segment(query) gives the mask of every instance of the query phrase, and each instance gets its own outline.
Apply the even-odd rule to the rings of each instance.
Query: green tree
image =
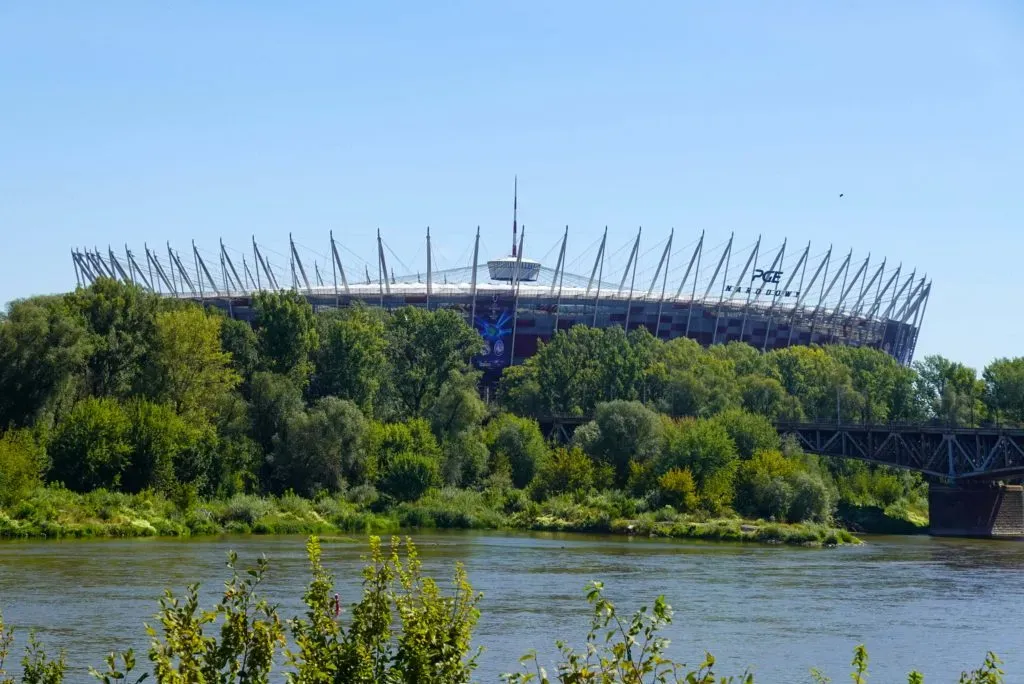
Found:
[[[717,344],[708,348],[707,352],[710,357],[731,361],[737,376],[741,377],[751,375],[778,379],[775,369],[770,361],[768,356],[749,344],[738,341],[732,341],[725,344]]]
[[[368,424],[359,409],[353,402],[332,397],[319,399],[308,411],[293,411],[286,420],[286,426],[274,452],[275,481],[278,491],[292,490],[310,498],[321,491],[336,492],[341,489],[344,483],[364,484],[370,475],[366,447]]]
[[[315,369],[310,388],[310,395],[314,397],[332,396],[353,401],[369,416],[373,415],[379,392],[390,372],[384,321],[379,312],[358,304],[341,310],[318,314],[320,346],[315,355]]]
[[[740,400],[734,361],[722,354],[711,355],[693,340],[686,338],[676,338],[663,344],[656,352],[648,369],[649,401],[661,411],[673,416],[710,416],[737,405]]]
[[[477,485],[485,478],[488,468],[488,449],[484,442],[484,436],[480,428],[472,428],[447,436],[442,442],[441,447],[443,455],[442,468],[443,479],[446,484],[459,487],[469,487]]]
[[[507,471],[514,486],[518,488],[525,488],[532,481],[538,466],[547,455],[548,450],[538,423],[534,420],[505,413],[498,415],[488,423],[485,434],[486,443],[491,455],[491,472]]]
[[[178,415],[169,407],[136,398],[123,407],[130,426],[126,437],[131,449],[129,463],[123,471],[120,486],[124,491],[137,492],[150,487],[169,494],[176,490],[176,485],[183,481],[194,485],[198,479],[205,480],[210,463],[210,426],[202,422],[191,422]]]
[[[454,372],[441,387],[438,396],[427,412],[434,434],[441,440],[466,432],[480,425],[486,414],[488,408],[480,398],[476,385],[478,377],[476,373]]]
[[[70,489],[81,492],[102,488],[118,488],[121,484],[121,478],[130,465],[132,450],[129,434],[131,426],[129,418],[120,404],[114,399],[89,397],[80,402],[56,428],[48,449],[52,462],[49,480],[62,482]]]
[[[1024,357],[1017,357],[1012,359],[1006,358],[997,359],[988,365],[983,372],[985,387],[984,399],[989,414],[999,421],[1019,425],[1024,423]]]
[[[0,427],[31,425],[45,413],[53,413],[64,398],[64,404],[75,398],[92,348],[83,320],[60,297],[40,297],[11,303],[7,317],[0,320]]]
[[[252,376],[260,367],[259,344],[257,336],[251,325],[247,321],[223,317],[220,330],[221,340],[221,348],[231,356],[231,366],[241,378],[246,387],[250,381]]]
[[[771,420],[790,421],[800,421],[803,417],[803,409],[799,402],[796,398],[789,395],[778,380],[772,377],[765,377],[749,375],[738,379],[742,406],[746,411],[767,417]]]
[[[223,395],[231,391],[241,380],[231,365],[231,355],[221,348],[221,317],[208,315],[197,306],[182,309],[156,313],[155,334],[152,345],[153,396],[168,403],[180,414],[203,419],[209,416],[219,403]]]
[[[303,410],[301,391],[294,380],[287,376],[265,372],[257,372],[252,378],[250,391],[251,397],[249,410],[251,437],[264,454],[271,454],[275,447],[275,440],[282,431],[290,415]]]
[[[92,396],[123,398],[144,390],[147,367],[146,360],[155,331],[155,315],[161,306],[160,298],[134,285],[126,284],[107,278],[100,278],[88,288],[81,288],[66,296],[69,307],[83,317],[89,330],[92,350],[87,362],[86,382],[88,391]]]
[[[793,499],[793,492],[788,480],[797,470],[797,464],[785,458],[777,449],[757,452],[753,457],[739,465],[735,485],[734,506],[738,512],[749,517],[774,517],[781,520],[786,517]]]
[[[389,389],[399,415],[415,417],[424,416],[445,383],[456,373],[468,371],[471,358],[480,350],[480,337],[457,312],[449,310],[427,311],[419,308],[408,306],[400,309],[387,319],[386,330],[391,373]]]
[[[662,422],[657,414],[638,402],[615,401],[597,405],[593,422],[595,430],[585,430],[574,435],[574,442],[599,463],[608,464],[614,471],[614,485],[623,488],[630,476],[630,464],[634,462],[643,464],[653,460],[659,454],[662,444]]]
[[[849,369],[851,384],[859,398],[862,409],[860,420],[870,423],[894,420],[907,421],[919,420],[924,417],[923,407],[918,399],[915,387],[916,375],[912,369],[902,366],[891,356],[879,350],[863,347],[850,347],[838,345],[832,345],[825,348],[827,353]]]
[[[816,346],[793,346],[773,351],[767,355],[787,392],[798,400],[805,416],[813,420],[834,422],[837,417],[837,407],[841,412],[841,419],[848,422],[859,421],[863,416],[863,396],[852,386],[850,369],[828,353],[824,348]]]
[[[930,416],[938,420],[956,425],[971,425],[979,421],[983,415],[984,407],[981,400],[985,392],[985,383],[977,378],[975,370],[964,365],[937,355],[931,355],[913,365],[918,374],[917,385],[921,399],[928,408]]]
[[[731,409],[717,415],[712,419],[723,427],[735,444],[737,452],[741,459],[750,459],[756,452],[766,450],[777,450],[781,448],[781,442],[778,433],[770,421],[765,416],[749,413],[741,409]]]
[[[296,292],[259,292],[253,299],[254,317],[253,326],[257,336],[260,362],[265,370],[289,376],[301,386],[305,386],[313,369],[311,358],[319,346],[319,338],[312,307],[305,297]]]
[[[12,429],[0,435],[0,505],[11,505],[21,500],[42,483],[42,477],[48,464],[45,450],[29,429]]]
[[[654,474],[658,476],[672,469],[689,469],[696,481],[702,506],[714,512],[720,510],[731,502],[733,490],[733,478],[737,463],[736,445],[723,426],[713,420],[688,418],[679,420],[663,419],[664,448],[654,464]]]

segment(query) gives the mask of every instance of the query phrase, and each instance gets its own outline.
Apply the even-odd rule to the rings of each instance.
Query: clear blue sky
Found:
[[[432,225],[439,251],[454,262],[465,250],[477,223],[491,252],[503,249],[510,217],[512,176],[520,179],[520,220],[546,249],[568,223],[579,251],[607,224],[612,245],[623,245],[639,224],[660,240],[673,226],[684,243],[705,228],[715,244],[736,230],[737,243],[803,241],[905,262],[935,280],[917,356],[938,352],[980,367],[996,356],[1024,354],[1022,304],[1024,112],[1024,4],[1011,0],[987,2],[568,2],[302,3],[236,2],[4,2],[0,6],[0,301],[74,287],[70,247],[173,242],[184,254],[193,237],[212,252],[218,236],[244,250],[252,235],[283,252],[289,229],[299,242],[323,249],[331,227],[349,248],[372,260],[376,226],[405,261],[421,258],[424,226]]]

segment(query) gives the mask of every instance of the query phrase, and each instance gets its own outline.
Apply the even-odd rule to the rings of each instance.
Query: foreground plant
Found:
[[[479,616],[476,604],[481,595],[474,593],[461,563],[456,566],[453,594],[449,596],[443,594],[432,578],[422,576],[420,560],[410,538],[403,545],[393,537],[389,556],[385,554],[379,538],[370,537],[371,552],[363,572],[363,594],[361,600],[351,607],[351,619],[345,627],[335,617],[332,610],[333,577],[322,567],[319,540],[313,536],[306,545],[313,576],[304,598],[307,608],[305,617],[289,621],[297,649],[288,653],[288,661],[296,670],[287,675],[288,681],[297,684],[311,684],[317,682],[459,684],[470,681],[480,651],[471,654],[472,631]],[[397,614],[401,627],[396,629],[394,619]]]
[[[563,659],[557,666],[556,681],[565,684],[663,684],[673,682],[688,684],[711,684],[722,683],[753,684],[753,676],[748,672],[740,678],[717,678],[714,671],[715,659],[709,652],[697,668],[686,671],[686,664],[674,662],[664,655],[670,641],[657,633],[671,622],[673,611],[662,595],[656,599],[652,608],[641,606],[626,623],[621,619],[614,604],[603,595],[603,583],[595,581],[588,585],[587,600],[595,607],[585,649],[581,652],[561,641],[555,642]],[[537,659],[536,653],[532,651],[521,659],[528,672],[503,674],[503,679],[510,684],[525,684],[532,681],[548,684],[552,681]]]
[[[587,588],[587,600],[595,607],[584,650],[580,651],[560,640],[555,643],[561,655],[553,680],[539,661],[534,650],[519,659],[524,671],[501,675],[506,684],[550,684],[555,681],[561,684],[754,684],[754,676],[749,670],[739,677],[715,675],[715,656],[706,652],[700,664],[694,669],[665,656],[669,640],[657,634],[672,621],[672,609],[660,595],[651,608],[642,605],[627,622],[621,619],[614,604],[604,596],[602,582],[593,581]],[[982,668],[961,674],[958,684],[1003,684],[1003,674],[998,657],[990,651]],[[863,644],[854,649],[851,678],[855,684],[868,684],[868,653]],[[814,668],[810,675],[815,684],[831,684],[832,680]],[[908,675],[908,684],[924,684],[924,676],[915,670]]]
[[[1,612],[0,614],[0,684],[13,684],[18,681],[24,684],[60,684],[63,680],[66,669],[65,655],[62,649],[56,659],[50,658],[41,643],[37,641],[34,631],[30,633],[24,655],[21,661],[22,669],[21,679],[17,680],[10,676],[5,669],[5,663],[9,655],[14,639],[14,628],[6,628]]]

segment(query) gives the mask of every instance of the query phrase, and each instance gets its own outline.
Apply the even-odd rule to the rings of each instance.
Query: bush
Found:
[[[275,512],[275,508],[270,501],[256,496],[246,495],[236,495],[229,500],[221,511],[219,517],[220,522],[225,525],[232,523],[243,523],[250,526],[260,519]]]
[[[557,448],[543,461],[531,487],[535,499],[541,500],[556,494],[577,492],[589,490],[594,483],[594,466],[589,457],[578,447],[568,448]]]
[[[790,479],[793,494],[787,517],[790,522],[801,522],[805,521],[826,522],[831,519],[834,503],[827,488],[821,480],[805,472],[796,472]]]
[[[380,485],[381,490],[400,501],[412,501],[421,497],[430,487],[440,483],[440,471],[437,461],[429,457],[409,452],[404,452],[391,457]]]
[[[491,472],[507,471],[515,488],[524,488],[530,484],[536,472],[539,463],[546,457],[548,451],[537,421],[508,414],[501,414],[487,425],[485,438],[491,457]]]
[[[130,421],[119,403],[112,399],[87,398],[76,405],[67,418],[58,425],[49,449],[52,459],[51,480],[64,482],[68,488],[82,492],[104,487],[115,488],[120,485],[122,475],[129,465],[132,449],[129,440]]]
[[[46,452],[27,429],[9,431],[0,437],[0,505],[10,505],[24,498],[32,490],[40,485],[46,465]]]
[[[658,481],[658,490],[662,500],[682,512],[694,511],[698,504],[698,499],[695,482],[691,472],[687,469],[672,468],[661,476]]]

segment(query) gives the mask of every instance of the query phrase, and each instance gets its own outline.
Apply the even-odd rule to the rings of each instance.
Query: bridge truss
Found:
[[[781,435],[792,435],[806,452],[822,455],[855,459],[917,471],[929,476],[954,481],[1009,480],[1024,477],[1024,431],[995,428],[962,428],[886,425],[837,425],[794,423],[781,423],[776,426]]]

